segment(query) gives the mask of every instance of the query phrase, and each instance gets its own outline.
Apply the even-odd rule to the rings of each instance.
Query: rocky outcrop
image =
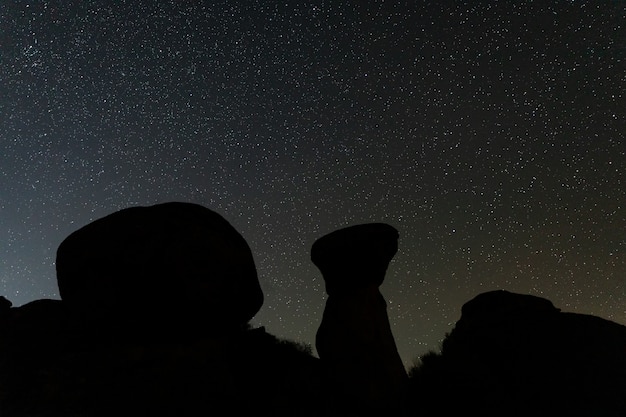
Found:
[[[494,291],[477,296],[463,306],[462,315],[455,327],[443,342],[441,354],[432,354],[423,358],[422,366],[412,372],[412,388],[414,395],[424,399],[421,403],[423,413],[436,412],[443,415],[465,414],[491,416],[557,415],[562,416],[626,416],[626,327],[594,316],[560,312],[547,299],[502,291]]]
[[[88,224],[65,239],[58,249],[56,263],[58,284],[61,297],[74,317],[79,317],[86,322],[86,326],[102,326],[128,330],[133,334],[143,332],[163,335],[172,332],[188,335],[208,330],[229,329],[242,326],[254,316],[262,305],[263,297],[251,252],[245,240],[222,216],[197,204],[174,202],[147,207],[133,207],[122,210]]]
[[[300,344],[277,339],[262,328],[252,330],[247,323],[264,301],[250,251],[243,237],[218,214],[195,204],[171,203],[154,206],[130,208],[93,222],[69,236],[58,249],[57,267],[62,300],[37,300],[17,308],[0,296],[0,417],[76,417],[148,415],[168,416],[227,415],[288,416],[439,415],[621,417],[626,415],[626,327],[594,316],[560,312],[548,299],[502,291],[483,293],[463,306],[461,319],[442,343],[442,354],[428,354],[409,382],[398,354],[388,320],[385,301],[378,288],[397,249],[398,231],[386,224],[367,224],[341,229],[316,241],[311,250],[312,261],[321,269],[329,296],[316,340],[320,360]]]
[[[454,337],[472,337],[468,335],[484,330],[488,333],[500,326],[508,327],[513,323],[530,323],[536,321],[543,321],[554,316],[560,312],[549,300],[532,295],[512,293],[504,290],[497,290],[480,294],[463,305],[461,310],[462,314],[454,329]]]
[[[316,345],[320,358],[329,371],[340,402],[365,414],[398,409],[406,384],[406,374],[393,338],[386,310],[386,303],[378,288],[383,281],[389,263],[397,251],[398,232],[390,225],[374,223],[355,226],[336,231],[317,240],[311,248],[311,258],[323,274],[328,295],[322,321],[316,337]]]
[[[201,206],[182,203],[170,203],[155,206],[129,208],[95,221],[69,236],[59,247],[57,261],[58,279],[62,300],[37,300],[17,308],[0,296],[0,417],[185,416],[210,415],[308,416],[333,415],[334,404],[310,401],[325,395],[325,385],[319,361],[310,351],[293,342],[282,341],[260,329],[250,329],[246,323],[258,311],[263,299],[251,253],[243,237],[221,216]]]

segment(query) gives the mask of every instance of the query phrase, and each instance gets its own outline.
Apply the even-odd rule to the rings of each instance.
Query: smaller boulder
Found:
[[[552,302],[543,298],[526,294],[518,294],[503,290],[496,290],[477,295],[475,298],[469,301],[462,306],[462,315],[460,320],[457,324],[457,328],[472,328],[484,326],[493,326],[494,324],[507,322],[517,319],[523,319],[526,321],[534,319],[544,319],[560,312],[560,309],[554,307]]]
[[[549,300],[530,295],[511,293],[507,291],[493,291],[476,296],[462,307],[462,317],[443,341],[441,355],[432,354],[424,358],[422,366],[413,373],[413,389],[418,390],[425,400],[421,412],[425,415],[437,412],[444,415],[466,414],[488,416],[566,415],[571,416],[626,416],[626,327],[614,322],[590,315],[560,312]]]

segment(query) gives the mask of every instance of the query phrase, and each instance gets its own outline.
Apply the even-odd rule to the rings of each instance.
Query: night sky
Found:
[[[400,230],[399,248],[382,287],[399,350],[406,365],[430,349],[435,349],[460,316],[461,305],[481,292],[500,289],[546,297],[562,310],[597,315],[626,325],[626,3],[622,1],[375,2],[173,1],[41,1],[9,0],[0,2],[0,292],[17,306],[38,298],[59,298],[54,267],[56,248],[73,230],[121,208],[176,200],[200,203],[222,214],[245,237],[254,255],[266,302],[253,321],[275,335],[313,344],[326,299],[320,273],[310,261],[310,247],[317,238],[344,226],[368,222],[386,222]]]

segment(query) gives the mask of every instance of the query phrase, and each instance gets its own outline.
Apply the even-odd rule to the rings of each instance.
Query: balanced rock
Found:
[[[392,410],[397,407],[403,396],[407,378],[393,338],[386,309],[387,305],[378,287],[383,282],[388,265],[397,250],[398,231],[386,224],[375,223],[354,226],[336,231],[317,240],[312,247],[311,257],[322,273],[325,281],[328,297],[321,324],[316,336],[316,346],[321,360],[329,371],[340,403],[366,414]]]
[[[61,298],[73,315],[91,321],[140,330],[150,328],[168,332],[182,328],[192,328],[198,332],[244,325],[257,313],[264,301],[251,251],[244,238],[220,215],[202,206],[189,203],[173,202],[146,207],[133,207],[121,210],[91,223],[73,233],[63,241],[58,249],[56,263],[58,284]]]

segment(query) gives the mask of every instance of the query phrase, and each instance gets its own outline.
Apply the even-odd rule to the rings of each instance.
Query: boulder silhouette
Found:
[[[365,414],[397,410],[404,393],[407,379],[405,370],[398,354],[386,311],[386,303],[378,288],[383,281],[389,263],[397,251],[398,232],[390,225],[378,223],[353,226],[338,230],[319,239],[312,245],[311,258],[323,274],[328,296],[321,324],[316,336],[316,346],[321,360],[329,371],[331,382],[339,396],[338,402]]]
[[[263,297],[251,252],[244,238],[220,215],[202,206],[189,203],[174,202],[145,207],[133,207],[121,210],[91,223],[73,233],[63,241],[58,249],[56,263],[58,284],[61,298],[74,316],[86,322],[127,329],[133,332],[155,332],[161,334],[171,332],[200,333],[204,331],[240,327],[249,321],[261,308]]]
[[[327,397],[323,369],[307,346],[275,338],[262,328],[252,329],[246,322],[257,312],[263,300],[250,250],[242,236],[219,215],[201,206],[183,203],[169,203],[154,206],[125,209],[89,224],[68,237],[59,247],[57,265],[62,300],[37,300],[19,307],[12,307],[10,301],[0,296],[0,417],[123,416],[183,416],[212,415],[304,416],[334,415],[335,404],[314,399]]]
[[[480,294],[462,306],[462,315],[455,328],[455,334],[472,331],[477,331],[483,328],[491,329],[500,324],[505,324],[517,320],[528,322],[532,320],[543,320],[559,313],[560,309],[555,308],[552,302],[546,299],[530,295],[513,293],[502,290],[497,290]]]
[[[499,416],[555,415],[562,416],[626,416],[626,327],[595,316],[561,312],[545,299],[529,295],[517,294],[501,290],[481,294],[463,306],[462,315],[452,331],[443,341],[441,354],[432,353],[423,358],[421,366],[411,371],[413,396],[423,398],[419,411],[423,413],[436,412],[443,415],[455,415],[462,412],[474,415]]]

